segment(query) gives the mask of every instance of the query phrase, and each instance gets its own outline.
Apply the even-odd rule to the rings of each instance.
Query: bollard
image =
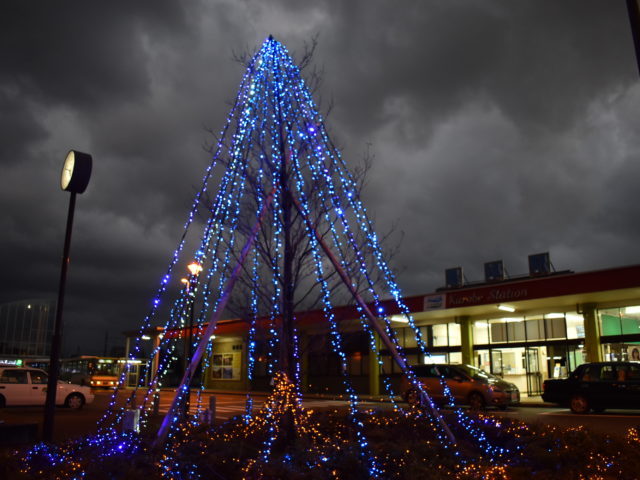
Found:
[[[157,388],[154,392],[153,397],[152,409],[153,415],[157,415],[159,414],[160,396],[160,392]]]
[[[128,409],[124,411],[122,422],[122,428],[123,432],[130,432],[139,433],[140,429],[139,430],[140,410],[138,409]]]
[[[209,408],[200,410],[199,413],[199,423],[202,424],[214,425],[215,421],[216,409],[216,397],[212,395],[209,398]]]
[[[210,421],[211,426],[215,423],[216,413],[216,399],[215,395],[210,395],[209,400]]]
[[[199,423],[202,425],[212,425],[213,423],[213,419],[211,415],[211,410],[209,409],[204,409],[199,411]]]

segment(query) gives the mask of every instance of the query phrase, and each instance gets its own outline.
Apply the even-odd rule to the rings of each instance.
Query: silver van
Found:
[[[446,383],[456,405],[460,404],[468,405],[473,409],[479,410],[489,406],[494,406],[500,409],[505,409],[509,406],[516,405],[520,402],[520,393],[517,386],[498,377],[473,366],[460,364],[425,364],[411,367],[428,394],[436,404],[443,406],[451,403],[449,398],[445,397],[442,378]],[[405,401],[411,404],[419,404],[419,393],[405,379],[402,391]]]

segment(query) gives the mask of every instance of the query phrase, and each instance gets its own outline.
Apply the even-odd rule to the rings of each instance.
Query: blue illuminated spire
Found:
[[[351,380],[343,333],[334,314],[334,304],[355,292],[370,304],[356,303],[362,325],[379,364],[383,362],[376,342],[381,332],[373,330],[370,309],[381,323],[382,332],[403,366],[408,363],[388,312],[395,311],[404,315],[422,353],[429,356],[424,338],[403,301],[401,291],[387,262],[374,226],[359,196],[360,186],[331,140],[326,125],[298,68],[285,47],[270,35],[255,55],[249,61],[232,108],[212,150],[212,159],[193,201],[179,241],[139,332],[159,323],[167,331],[151,357],[158,357],[157,371],[143,395],[142,404],[145,422],[153,396],[171,365],[187,315],[193,311],[195,326],[191,351],[202,342],[208,342],[208,354],[203,358],[206,370],[216,345],[202,334],[217,311],[243,248],[251,248],[236,288],[240,301],[232,305],[235,313],[248,321],[248,376],[251,381],[256,370],[258,338],[266,340],[261,358],[270,374],[284,372],[300,397],[300,368],[297,312],[310,291],[320,300],[332,351],[338,356],[345,394],[349,399],[354,429],[372,479],[381,476],[357,415],[359,399]],[[455,410],[459,423],[491,457],[501,454],[460,409]],[[189,291],[179,286],[181,274],[174,275],[177,268],[195,259],[204,269],[193,281]],[[451,436],[445,424],[432,423],[443,443],[451,444]],[[102,425],[115,425],[121,415],[113,408],[105,414]],[[258,240],[250,243],[252,224],[260,225]],[[398,393],[385,381],[388,396],[392,401]],[[139,338],[130,354],[133,359],[140,353]],[[264,445],[263,460],[267,461],[271,443]],[[247,419],[251,414],[252,398],[247,399]],[[420,389],[410,370],[405,374]],[[168,293],[178,291],[177,298],[168,300]],[[176,395],[183,396],[189,390],[183,387]],[[345,276],[334,275],[338,267]],[[109,424],[113,411],[117,419]],[[193,254],[185,253],[188,244]],[[326,260],[329,251],[334,260]]]

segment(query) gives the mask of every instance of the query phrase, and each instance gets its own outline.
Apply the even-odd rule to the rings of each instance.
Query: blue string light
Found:
[[[188,318],[194,318],[191,352],[200,344],[207,322],[220,306],[223,293],[237,259],[239,247],[248,236],[245,223],[254,223],[269,191],[277,189],[260,233],[262,242],[253,246],[248,264],[244,265],[247,311],[247,377],[252,383],[258,359],[259,328],[264,331],[267,374],[279,378],[283,389],[289,388],[281,378],[283,366],[279,353],[282,348],[284,273],[285,249],[283,215],[294,214],[309,261],[309,272],[319,290],[331,348],[338,358],[351,421],[362,459],[372,479],[386,475],[369,445],[359,407],[360,400],[351,381],[342,327],[334,312],[337,284],[313,230],[319,228],[339,263],[368,298],[395,350],[404,363],[409,364],[388,312],[393,308],[405,317],[423,356],[430,355],[425,341],[402,297],[394,276],[384,257],[383,247],[359,195],[358,183],[331,141],[324,122],[298,69],[284,46],[270,37],[249,63],[233,105],[220,134],[202,182],[192,204],[179,241],[152,300],[150,312],[143,321],[129,356],[133,360],[139,356],[142,334],[156,322],[165,333],[150,355],[158,358],[157,367],[146,388],[142,379],[124,406],[141,410],[141,423],[147,427],[152,402],[171,365]],[[197,467],[175,458],[173,446],[181,440],[185,428],[194,428],[202,408],[203,381],[197,393],[196,415],[186,420],[175,412],[158,465],[164,478],[199,478]],[[86,440],[82,447],[99,445],[102,458],[140,449],[137,437],[116,433],[125,411],[116,407],[117,388],[100,423],[99,434]],[[203,267],[203,274],[189,278],[188,288],[181,288],[167,315],[160,313],[168,292],[175,288],[174,273],[178,264],[183,261],[185,246],[197,243],[197,249],[190,257]],[[247,468],[270,462],[275,442],[282,434],[280,421],[282,413],[274,404],[265,406],[262,419],[267,433],[256,458]],[[493,421],[473,418],[456,408],[456,421],[492,459],[509,452],[492,444],[483,429]],[[300,333],[294,314],[292,352],[293,391],[289,408],[302,418]],[[386,375],[383,383],[394,409],[429,425],[446,448],[454,448],[433,415],[412,409],[405,411],[395,402],[396,393]],[[369,340],[369,351],[379,366],[383,363],[376,335],[361,305],[356,305],[361,325]],[[52,466],[70,461],[70,453],[37,445],[27,455],[47,456]],[[216,165],[225,166],[217,181],[219,186],[209,205],[203,206]],[[196,243],[188,233],[195,223],[196,214],[205,210],[207,215]],[[207,370],[216,347],[210,337],[202,367]],[[244,421],[247,426],[252,418],[253,398],[247,394]],[[177,390],[178,404],[183,405],[191,391],[188,384]],[[288,195],[299,199],[302,211],[297,213],[286,201]],[[316,445],[319,462],[324,462],[331,453]],[[134,407],[138,388],[144,391],[141,406]],[[440,378],[446,395],[453,404],[453,398],[444,378]],[[422,389],[413,372],[408,372],[408,381]],[[130,364],[120,376],[119,387],[124,386]],[[382,301],[381,294],[392,296],[390,301]],[[288,183],[281,182],[283,171]]]

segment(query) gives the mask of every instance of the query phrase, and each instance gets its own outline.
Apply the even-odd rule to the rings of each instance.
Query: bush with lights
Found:
[[[153,448],[154,436],[115,432],[71,441],[59,446],[39,444],[25,452],[7,452],[1,464],[0,477],[10,479],[54,479],[65,480],[87,478],[94,480],[137,479],[196,479],[213,478],[236,479],[371,479],[371,463],[376,465],[376,478],[387,479],[509,480],[534,479],[636,480],[640,471],[640,436],[637,428],[630,428],[625,438],[593,433],[583,428],[565,428],[527,424],[512,420],[499,420],[488,414],[470,415],[480,431],[486,433],[492,443],[501,446],[506,453],[497,458],[478,449],[475,440],[461,427],[454,429],[460,443],[450,446],[440,441],[437,429],[418,407],[405,412],[369,410],[361,412],[356,416],[368,441],[367,449],[371,457],[365,458],[349,410],[313,411],[303,408],[294,386],[284,374],[278,374],[273,392],[259,411],[250,416],[239,416],[217,427],[182,422],[174,435],[170,448]],[[283,427],[287,415],[293,422],[293,441],[280,441],[288,434]]]

